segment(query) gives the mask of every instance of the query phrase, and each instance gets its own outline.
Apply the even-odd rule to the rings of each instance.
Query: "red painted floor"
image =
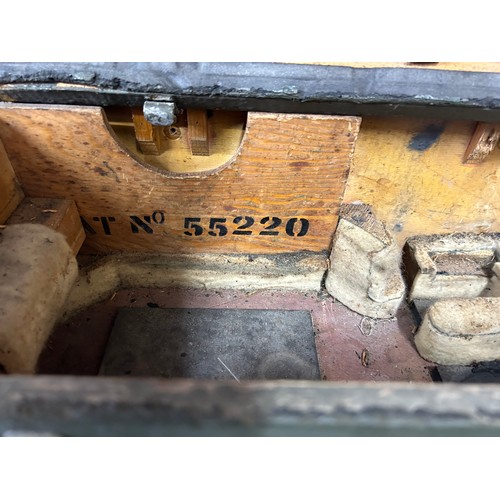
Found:
[[[325,294],[290,292],[242,292],[227,290],[220,291],[192,289],[130,289],[116,292],[109,299],[94,305],[58,327],[49,340],[39,362],[39,373],[90,375],[97,374],[118,307],[182,307],[310,310],[316,333],[316,346],[322,379],[336,381],[404,381],[413,382],[432,381],[431,375],[435,365],[422,359],[411,342],[416,325],[408,308],[403,306],[394,320],[372,320],[355,313]]]

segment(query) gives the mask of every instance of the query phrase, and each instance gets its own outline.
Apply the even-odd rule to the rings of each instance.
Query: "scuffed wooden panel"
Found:
[[[243,142],[233,160],[210,173],[182,176],[142,165],[119,145],[106,123],[100,108],[69,106],[38,106],[5,104],[0,107],[0,137],[4,140],[13,165],[30,197],[72,198],[76,203],[88,235],[84,248],[88,252],[129,251],[176,253],[204,252],[225,253],[273,253],[328,250],[335,228],[361,118],[306,115],[249,113]]]
[[[500,164],[500,151],[497,147],[484,161],[480,167],[463,164],[463,156],[476,126],[476,122],[442,122],[393,118],[364,118],[357,143],[354,159],[343,203],[361,202],[371,205],[378,219],[385,222],[388,228],[401,245],[411,235],[468,231],[477,232],[500,231],[500,181],[498,175]]]

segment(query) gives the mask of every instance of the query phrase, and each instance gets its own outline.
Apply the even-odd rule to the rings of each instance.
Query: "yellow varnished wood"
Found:
[[[108,114],[113,130],[119,138],[121,144],[140,160],[154,167],[170,172],[180,174],[200,173],[210,171],[231,160],[240,147],[245,128],[246,113],[218,110],[213,110],[209,119],[205,113],[206,123],[204,127],[188,127],[188,111],[183,110],[178,114],[176,123],[169,127],[150,127],[155,133],[156,149],[150,149],[142,147],[147,142],[138,142],[130,116],[130,111],[126,108],[112,110]],[[189,137],[194,137],[194,155],[192,142]]]
[[[500,230],[500,180],[498,174],[500,163],[500,149],[496,147],[480,166],[463,164],[463,156],[476,126],[476,122],[442,122],[396,118],[381,118],[369,117],[364,119],[356,146],[355,156],[344,198],[344,203],[363,202],[372,206],[378,218],[385,222],[401,245],[407,237],[417,234],[445,233],[466,231],[481,232]],[[424,147],[431,137],[441,131],[434,142]]]
[[[133,108],[131,110],[137,147],[140,152],[146,155],[157,155],[161,154],[161,134],[162,132],[159,127],[155,127],[146,120],[141,108]]]
[[[209,141],[209,133],[207,111],[202,109],[187,109],[188,135],[192,154],[198,156],[209,156],[210,152]]]

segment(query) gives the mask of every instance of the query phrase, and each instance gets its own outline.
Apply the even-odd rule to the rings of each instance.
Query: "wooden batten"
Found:
[[[304,251],[327,252],[330,247],[361,120],[357,117],[249,113],[243,138],[232,159],[207,172],[192,174],[177,174],[143,164],[121,145],[111,130],[100,107],[1,104],[0,109],[0,136],[8,145],[9,155],[28,196],[35,197],[68,198],[76,202],[87,236],[83,251],[90,253],[118,251],[179,254],[200,253],[227,253],[260,254]]]
[[[25,198],[8,219],[7,224],[21,224],[25,223],[36,224],[41,224],[51,228],[65,236],[66,240],[71,248],[75,256],[78,253],[85,239],[85,233],[75,203],[71,200],[42,198]]]
[[[1,140],[0,141],[0,224],[4,224],[4,223],[22,200],[24,198],[24,194],[17,180],[9,159]]]
[[[467,148],[464,155],[464,163],[469,164],[477,164],[482,163],[495,148],[497,146],[500,136],[500,125],[491,123],[478,123]]]
[[[150,155],[157,155],[161,154],[161,128],[154,126],[145,119],[143,112],[141,108],[132,108],[132,115],[135,134],[138,148],[143,154]]]
[[[187,109],[188,130],[189,140],[192,154],[196,156],[209,156],[210,152],[209,143],[209,129],[207,111],[199,109]]]
[[[209,136],[209,155],[193,154],[191,139],[194,133],[202,142],[206,142],[205,135],[201,135],[188,126],[188,110],[179,110],[175,123],[167,127],[154,127],[155,131],[161,132],[161,147],[159,154],[146,154],[141,150],[133,124],[130,120],[130,108],[123,109],[111,108],[104,111],[119,144],[128,151],[139,161],[152,167],[176,174],[197,174],[214,170],[231,161],[239,149],[241,144],[245,129],[247,113],[239,111],[212,110],[209,122],[209,129],[205,129]]]

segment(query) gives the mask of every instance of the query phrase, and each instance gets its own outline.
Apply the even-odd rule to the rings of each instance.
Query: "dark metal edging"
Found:
[[[500,121],[500,73],[473,72],[412,68],[359,68],[302,64],[260,63],[90,63],[0,63],[0,100],[5,101],[46,104],[109,105],[123,105],[138,106],[149,100],[172,100],[180,107],[193,107],[275,112],[356,115],[404,116],[485,121]]]

